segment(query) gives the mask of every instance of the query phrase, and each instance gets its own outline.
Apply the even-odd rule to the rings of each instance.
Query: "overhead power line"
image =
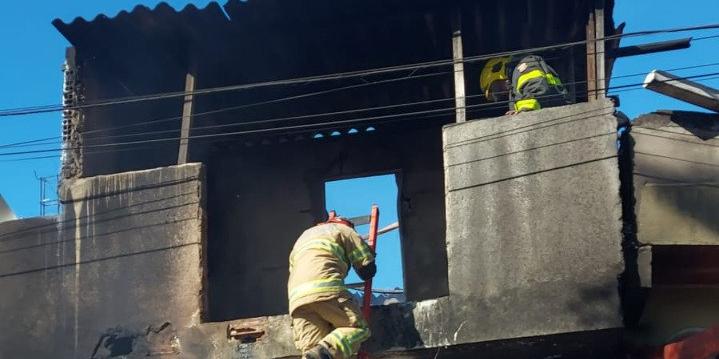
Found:
[[[404,120],[410,120],[414,116],[429,115],[450,114],[457,109],[453,106],[444,108],[398,113],[376,116],[372,116],[335,121],[295,125],[289,125],[277,127],[239,131],[223,132],[210,134],[196,135],[189,136],[188,139],[202,139],[219,138],[239,135],[263,133],[274,133],[282,131],[294,130],[309,131],[318,131],[323,128],[334,126],[343,126],[370,121],[382,121],[388,119],[395,119],[400,118]],[[10,152],[0,152],[0,156],[11,156],[57,152],[62,150],[83,149],[99,149],[122,146],[129,146],[178,141],[181,137],[166,137],[140,140],[71,147]],[[501,102],[472,105],[465,106],[465,109],[487,109],[506,106],[510,101],[501,101]],[[675,81],[683,79],[694,79],[706,77],[714,77],[719,76],[719,72],[706,74],[689,76],[681,78],[669,80],[670,81]],[[631,84],[611,87],[607,90],[618,89],[627,89],[631,87],[641,86],[643,83]],[[267,121],[273,121],[277,119],[268,119]]]
[[[295,95],[237,106],[226,107],[192,114],[193,118],[269,104],[320,95],[366,86],[384,84],[408,79],[405,77],[387,80],[382,80],[355,85],[339,87],[326,90]],[[177,133],[179,129],[144,132],[104,136],[86,136],[91,134],[114,131],[124,129],[181,120],[183,116],[171,116],[173,117],[162,118],[130,124],[87,131],[80,133],[90,140],[125,138],[167,133]],[[454,96],[440,99],[392,105],[348,110],[325,113],[286,117],[270,120],[266,122],[276,122],[288,120],[346,114],[425,104],[454,100]],[[60,136],[0,145],[1,148],[36,147],[53,145],[61,140]],[[715,66],[719,66],[719,62],[710,63],[665,69],[671,72]],[[264,120],[239,122],[214,126],[216,128],[235,127],[251,125],[265,122]],[[419,75],[413,75],[412,79],[418,79],[452,73],[452,71]],[[646,76],[645,72],[623,75],[613,75],[611,79],[616,79],[639,76]],[[193,131],[213,128],[213,126],[193,126]],[[586,83],[586,81],[565,82],[565,85],[579,84]],[[465,98],[483,97],[483,95],[472,95]],[[613,93],[624,92],[627,90],[620,90]],[[631,86],[641,84],[632,84]]]
[[[383,74],[400,71],[454,65],[455,59],[439,60],[410,64],[336,73],[332,74],[305,77],[226,86],[195,90],[191,92],[179,91],[104,100],[82,105],[66,107],[60,104],[0,110],[0,117],[15,116],[99,107],[140,102],[183,97],[187,95],[201,95],[221,92],[236,91],[276,86],[282,86],[296,84],[306,84],[316,82]],[[582,40],[551,45],[475,56],[465,57],[463,62],[468,63],[482,61],[496,57],[517,55],[571,47],[585,44],[589,42],[606,41],[623,38],[669,33],[715,29],[719,29],[719,24],[704,25],[662,29],[612,35],[592,40]]]

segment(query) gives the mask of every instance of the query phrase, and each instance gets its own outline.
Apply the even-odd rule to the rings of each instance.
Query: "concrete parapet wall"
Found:
[[[445,126],[444,132],[448,254],[450,295],[449,326],[457,328],[450,340],[452,344],[621,327],[617,277],[623,270],[621,247],[621,207],[616,142],[617,122],[611,102],[598,102],[554,108],[512,116]]]

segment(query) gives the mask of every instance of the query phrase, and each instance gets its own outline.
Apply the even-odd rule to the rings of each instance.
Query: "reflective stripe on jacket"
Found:
[[[555,71],[539,56],[531,55],[523,58],[513,67],[511,79],[512,79],[512,87],[510,93],[510,100],[509,104],[510,110],[519,112],[536,110],[546,107],[561,106],[569,103],[568,93]]]
[[[341,224],[330,223],[318,225],[307,230],[298,238],[289,256],[290,272],[288,283],[288,291],[289,309],[290,315],[297,308],[308,303],[336,298],[346,291],[344,284],[344,279],[347,275],[350,265],[356,268],[364,267],[375,260],[369,248],[356,232],[349,227]]]

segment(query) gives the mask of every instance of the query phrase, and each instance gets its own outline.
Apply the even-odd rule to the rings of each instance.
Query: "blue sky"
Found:
[[[330,210],[334,209],[339,214],[346,217],[354,217],[369,214],[372,204],[378,205],[380,212],[379,229],[397,221],[397,187],[394,174],[383,175],[353,179],[328,182],[325,186],[326,209]],[[379,273],[373,283],[376,288],[391,289],[398,287],[403,288],[402,280],[401,247],[398,231],[394,230],[379,237],[377,243],[377,256],[376,261]],[[347,283],[357,283],[361,281],[353,272],[347,279]],[[356,228],[359,233],[366,234],[369,226],[365,225]]]
[[[674,0],[616,0],[615,15],[615,23],[627,22],[625,32],[630,32],[666,28],[672,28],[715,23],[719,22],[717,15],[719,4],[716,0],[696,0],[689,2],[678,2]],[[667,69],[719,62],[719,38],[692,42],[691,49],[618,59],[613,72],[614,76],[638,73],[646,73],[654,69]],[[700,108],[643,89],[640,90],[616,93],[621,97],[621,110],[632,118],[644,113],[660,109],[687,110],[706,111]],[[719,30],[709,30],[689,33],[680,33],[628,38],[622,40],[622,46],[687,37],[699,37],[719,34]],[[719,66],[674,72],[678,75],[683,76],[719,72]],[[644,76],[612,80],[610,86],[643,82]],[[719,78],[701,82],[714,87],[719,87]]]
[[[77,16],[92,18],[100,13],[113,15],[122,10],[128,10],[138,3],[154,6],[160,1],[122,0],[103,1],[91,0],[46,0],[31,2],[14,1],[3,4],[3,10],[0,14],[0,40],[3,44],[3,54],[0,58],[0,109],[58,103],[61,99],[62,76],[61,67],[67,42],[50,24],[56,16],[68,22]],[[716,0],[693,0],[690,6],[671,0],[618,0],[614,15],[617,22],[627,21],[626,32],[671,27],[678,27],[716,22],[719,5]],[[4,156],[0,160],[0,192],[19,216],[26,217],[38,215],[38,183],[34,176],[35,171],[40,175],[55,175],[59,169],[58,159],[11,162]],[[692,49],[618,60],[614,70],[615,75],[645,73],[655,68],[666,69],[677,67],[719,62],[719,38],[693,43]],[[343,191],[357,195],[335,206],[339,210],[354,213],[366,212],[373,201],[381,204],[384,212],[383,225],[396,215],[396,187],[381,182],[372,184],[350,184],[340,188],[328,186],[328,191]],[[32,139],[56,136],[60,134],[60,114],[54,113],[22,117],[0,118],[0,145]],[[658,109],[697,109],[690,105],[643,90],[621,92],[622,110],[631,117]],[[396,277],[378,280],[378,286],[388,287],[400,282],[399,275],[401,266],[398,245],[380,251],[380,265],[383,273],[391,273]],[[702,36],[719,34],[718,30],[687,34],[675,34],[625,39],[623,45],[677,38],[690,35]],[[719,71],[719,66],[678,72],[680,76]],[[191,2],[198,6],[205,6],[209,1],[178,1],[167,1],[178,9]],[[612,85],[642,82],[643,76],[638,76],[614,81]],[[705,83],[719,87],[719,80],[715,79]],[[386,242],[399,242],[387,236]],[[383,263],[387,259],[391,259],[392,263]],[[57,147],[57,143],[48,146]]]
[[[100,13],[113,15],[122,10],[129,10],[139,3],[154,6],[161,1],[115,0],[110,1],[84,0],[42,0],[33,2],[15,1],[5,2],[0,13],[0,41],[3,45],[0,68],[0,109],[61,103],[63,78],[61,70],[65,49],[69,44],[51,24],[52,19],[59,18],[69,21],[80,15],[90,20]],[[27,161],[12,161],[7,157],[0,157],[0,192],[19,217],[30,217],[39,215],[39,182],[35,179],[34,170],[39,176],[56,175],[59,171],[59,158]],[[28,116],[0,118],[0,145],[32,139],[60,136],[61,117],[59,113]],[[209,1],[166,1],[178,9],[189,3],[204,7]],[[58,142],[40,148],[58,148]],[[19,151],[38,147],[13,149]]]

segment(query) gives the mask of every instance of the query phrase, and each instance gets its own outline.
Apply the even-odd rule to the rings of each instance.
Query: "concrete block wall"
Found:
[[[608,101],[546,109],[541,111],[445,126],[444,143],[450,300],[450,327],[462,325],[451,339],[453,344],[559,333],[618,328],[621,324],[617,277],[623,270],[621,247],[622,233],[620,183],[617,155],[617,122],[612,104]]]

